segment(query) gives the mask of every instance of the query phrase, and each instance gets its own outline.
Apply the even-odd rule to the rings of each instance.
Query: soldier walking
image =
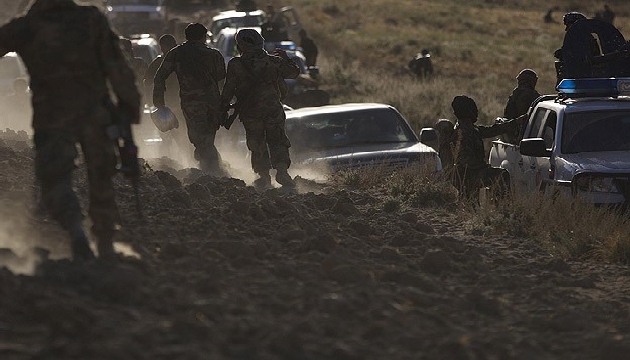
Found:
[[[179,94],[179,84],[176,74],[172,73],[166,80],[165,101],[165,106],[170,108],[178,120],[178,127],[160,135],[166,144],[166,149],[170,150],[174,144],[178,154],[172,154],[168,151],[171,157],[176,158],[175,155],[184,155],[182,159],[188,159],[192,153],[192,146],[187,135],[187,128],[185,122],[185,118],[181,110]],[[170,34],[164,34],[159,39],[159,43],[162,54],[158,55],[149,65],[144,75],[143,85],[146,96],[151,99],[154,85],[154,78],[166,55],[170,50],[178,45],[174,36]]]
[[[251,153],[251,163],[254,171],[261,177],[254,182],[257,187],[264,188],[271,186],[270,170],[273,166],[277,170],[276,181],[280,184],[286,186],[295,186],[294,182],[287,170],[291,164],[289,153],[290,142],[285,132],[285,115],[281,101],[286,88],[284,78],[296,78],[299,74],[300,70],[296,63],[288,57],[284,51],[278,49],[272,56],[263,49],[264,39],[255,29],[241,29],[236,36],[237,46],[242,55],[231,59],[228,64],[226,82],[221,97],[223,108],[227,109],[234,96],[237,98],[237,109],[245,129],[247,146]]]
[[[30,74],[31,82],[35,151],[35,172],[41,187],[42,199],[49,213],[69,232],[74,260],[84,260],[95,258],[83,228],[80,204],[72,187],[72,174],[78,153],[75,145],[80,144],[86,162],[89,182],[89,214],[92,221],[92,231],[98,240],[99,257],[114,256],[113,237],[119,226],[119,217],[111,178],[115,173],[116,158],[114,145],[104,129],[112,122],[112,117],[106,106],[109,101],[108,81],[117,99],[118,111],[135,123],[139,123],[140,99],[133,73],[123,55],[117,35],[110,29],[107,19],[96,7],[76,5],[72,0],[36,0],[24,16],[16,18],[0,28],[0,55],[13,50],[21,56]]]
[[[206,27],[199,23],[191,23],[185,29],[186,42],[175,47],[166,54],[154,78],[153,95],[153,104],[159,108],[165,106],[166,79],[175,71],[180,89],[180,98],[181,106],[188,130],[189,141],[195,146],[194,157],[199,162],[201,170],[210,174],[222,175],[221,158],[214,144],[217,130],[220,126],[221,115],[219,82],[225,79],[226,73],[224,60],[220,52],[215,49],[209,48],[205,43],[207,31]]]

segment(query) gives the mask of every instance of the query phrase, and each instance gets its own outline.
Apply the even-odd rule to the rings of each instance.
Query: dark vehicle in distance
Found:
[[[122,35],[128,37],[133,34],[148,33],[157,35],[163,32],[166,26],[165,15],[161,4],[161,0],[107,0],[105,3],[105,13],[113,28]]]
[[[437,152],[419,139],[407,121],[393,106],[374,103],[350,103],[339,105],[329,105],[318,107],[310,107],[287,111],[286,130],[292,145],[290,149],[293,162],[297,166],[319,166],[323,164],[333,171],[349,168],[379,165],[397,167],[402,167],[413,164],[425,166],[431,171],[441,171],[442,166]],[[430,132],[423,132],[427,139],[434,140]]]

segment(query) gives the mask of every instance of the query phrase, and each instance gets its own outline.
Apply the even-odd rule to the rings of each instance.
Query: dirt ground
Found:
[[[0,144],[0,290],[0,359],[39,359],[349,359],[627,359],[630,352],[630,273],[626,266],[572,262],[550,256],[531,241],[510,237],[483,237],[465,232],[456,213],[432,208],[385,212],[386,194],[340,189],[299,177],[296,191],[277,189],[259,192],[240,179],[204,176],[197,171],[168,169],[168,161],[152,161],[152,169],[142,175],[140,188],[144,219],[138,219],[129,182],[117,176],[118,200],[125,223],[116,246],[122,257],[112,264],[98,261],[78,265],[69,261],[66,237],[57,225],[33,214],[33,153],[27,142],[5,138]],[[83,200],[86,194],[85,176],[80,166],[76,179],[77,192]]]

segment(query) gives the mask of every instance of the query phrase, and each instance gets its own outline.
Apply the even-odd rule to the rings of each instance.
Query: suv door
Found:
[[[534,119],[526,130],[524,138],[542,138],[545,142],[545,146],[548,151],[552,153],[555,143],[557,123],[558,116],[555,110],[542,107],[538,107],[535,112]],[[529,191],[534,191],[544,189],[543,181],[549,181],[550,157],[536,157],[523,155],[519,163],[520,176],[522,176],[523,181]]]

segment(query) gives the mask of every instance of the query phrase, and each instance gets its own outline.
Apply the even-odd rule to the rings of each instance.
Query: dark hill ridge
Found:
[[[77,265],[63,259],[68,250],[64,235],[56,225],[30,214],[32,194],[32,151],[26,142],[0,143],[0,242],[2,263],[17,271],[27,271],[32,258],[45,256],[44,250],[30,256],[32,246],[47,247],[51,260],[40,263],[34,276],[17,275],[6,268],[0,271],[0,359],[471,359],[625,359],[630,349],[630,281],[628,267],[564,261],[550,256],[531,242],[511,237],[484,237],[466,233],[456,213],[445,209],[423,208],[385,212],[388,194],[325,186],[300,178],[297,193],[276,189],[258,193],[239,179],[205,177],[195,171],[148,170],[141,178],[141,195],[146,221],[136,219],[131,189],[123,177],[117,178],[118,199],[126,224],[118,240],[132,248],[141,258],[125,257],[112,264],[99,262]],[[80,167],[76,183],[79,195],[85,199],[86,183]]]

